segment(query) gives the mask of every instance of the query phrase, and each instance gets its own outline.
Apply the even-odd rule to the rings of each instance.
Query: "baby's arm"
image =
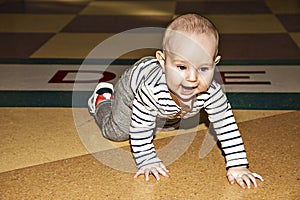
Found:
[[[157,156],[152,140],[153,140],[153,130],[155,129],[151,128],[148,132],[146,128],[142,131],[141,127],[140,129],[139,127],[140,132],[138,133],[134,133],[133,130],[138,128],[131,126],[131,145],[133,156],[137,165],[138,169],[137,173],[135,174],[134,178],[136,178],[140,175],[144,175],[147,182],[149,179],[149,174],[153,174],[156,179],[160,181],[160,174],[164,176],[165,177],[169,177],[168,172],[169,174],[169,171],[163,163]]]
[[[210,122],[212,123],[215,131],[216,131],[219,142],[220,141],[222,149],[224,153],[226,161],[227,173],[227,177],[230,183],[233,184],[236,182],[243,188],[250,187],[252,182],[256,188],[257,187],[256,178],[258,178],[263,182],[263,178],[259,175],[251,172],[248,168],[248,162],[245,149],[244,144],[234,117],[232,112],[231,107],[225,95],[221,89],[220,85],[214,83],[214,87],[209,90],[211,95],[208,100],[205,104],[205,108],[208,114]]]
[[[131,123],[130,128],[130,142],[134,159],[138,168],[138,170],[134,177],[136,178],[140,175],[144,174],[147,181],[149,180],[149,175],[153,174],[158,181],[160,178],[160,174],[166,177],[169,177],[168,170],[162,162],[157,156],[155,148],[153,142],[154,131],[156,130],[156,118],[157,112],[153,101],[147,97],[151,96],[146,94],[147,90],[141,90],[145,88],[141,88],[133,102],[132,111]]]

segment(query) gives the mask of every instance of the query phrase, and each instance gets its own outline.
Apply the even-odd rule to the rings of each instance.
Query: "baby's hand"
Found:
[[[233,184],[236,182],[244,189],[245,189],[247,184],[247,188],[250,189],[251,185],[251,181],[253,183],[256,188],[257,186],[256,178],[261,179],[259,180],[264,181],[262,177],[258,174],[257,173],[253,173],[246,167],[233,167],[228,169],[227,174],[228,181],[232,184]],[[246,182],[246,185],[245,184]]]
[[[154,175],[154,177],[158,180],[160,180],[160,178],[159,174],[163,175],[163,176],[168,178],[169,177],[168,172],[169,174],[169,170],[166,167],[162,162],[158,163],[155,163],[143,166],[144,167],[141,167],[135,175],[134,178],[136,178],[140,175],[144,174],[145,176],[146,181],[149,181],[149,177],[150,173]]]

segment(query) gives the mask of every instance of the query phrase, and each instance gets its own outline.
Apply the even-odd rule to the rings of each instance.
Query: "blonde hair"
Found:
[[[217,30],[213,23],[211,22],[206,18],[197,14],[189,13],[191,14],[187,14],[181,15],[173,19],[169,24],[164,34],[163,41],[163,49],[166,45],[166,44],[171,36],[171,32],[177,31],[182,33],[195,34],[204,34],[202,33],[208,34],[212,34],[214,35],[218,46],[219,39],[219,35]]]

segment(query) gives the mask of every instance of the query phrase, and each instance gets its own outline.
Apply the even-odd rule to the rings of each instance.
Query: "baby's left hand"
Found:
[[[229,180],[230,184],[234,184],[235,182],[241,186],[244,190],[247,187],[249,190],[251,187],[251,181],[256,188],[257,186],[256,178],[257,178],[264,182],[263,177],[256,173],[252,173],[247,167],[233,167],[228,169],[227,174],[228,182]]]

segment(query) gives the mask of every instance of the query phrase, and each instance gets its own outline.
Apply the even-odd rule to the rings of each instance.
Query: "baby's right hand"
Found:
[[[169,178],[169,174],[168,176],[169,171],[166,167],[162,162],[158,162],[160,163],[154,163],[147,165],[144,166],[139,169],[135,175],[134,178],[136,178],[140,175],[144,174],[145,176],[146,181],[149,181],[149,175],[152,174],[158,180],[160,180],[160,174],[167,178]]]

